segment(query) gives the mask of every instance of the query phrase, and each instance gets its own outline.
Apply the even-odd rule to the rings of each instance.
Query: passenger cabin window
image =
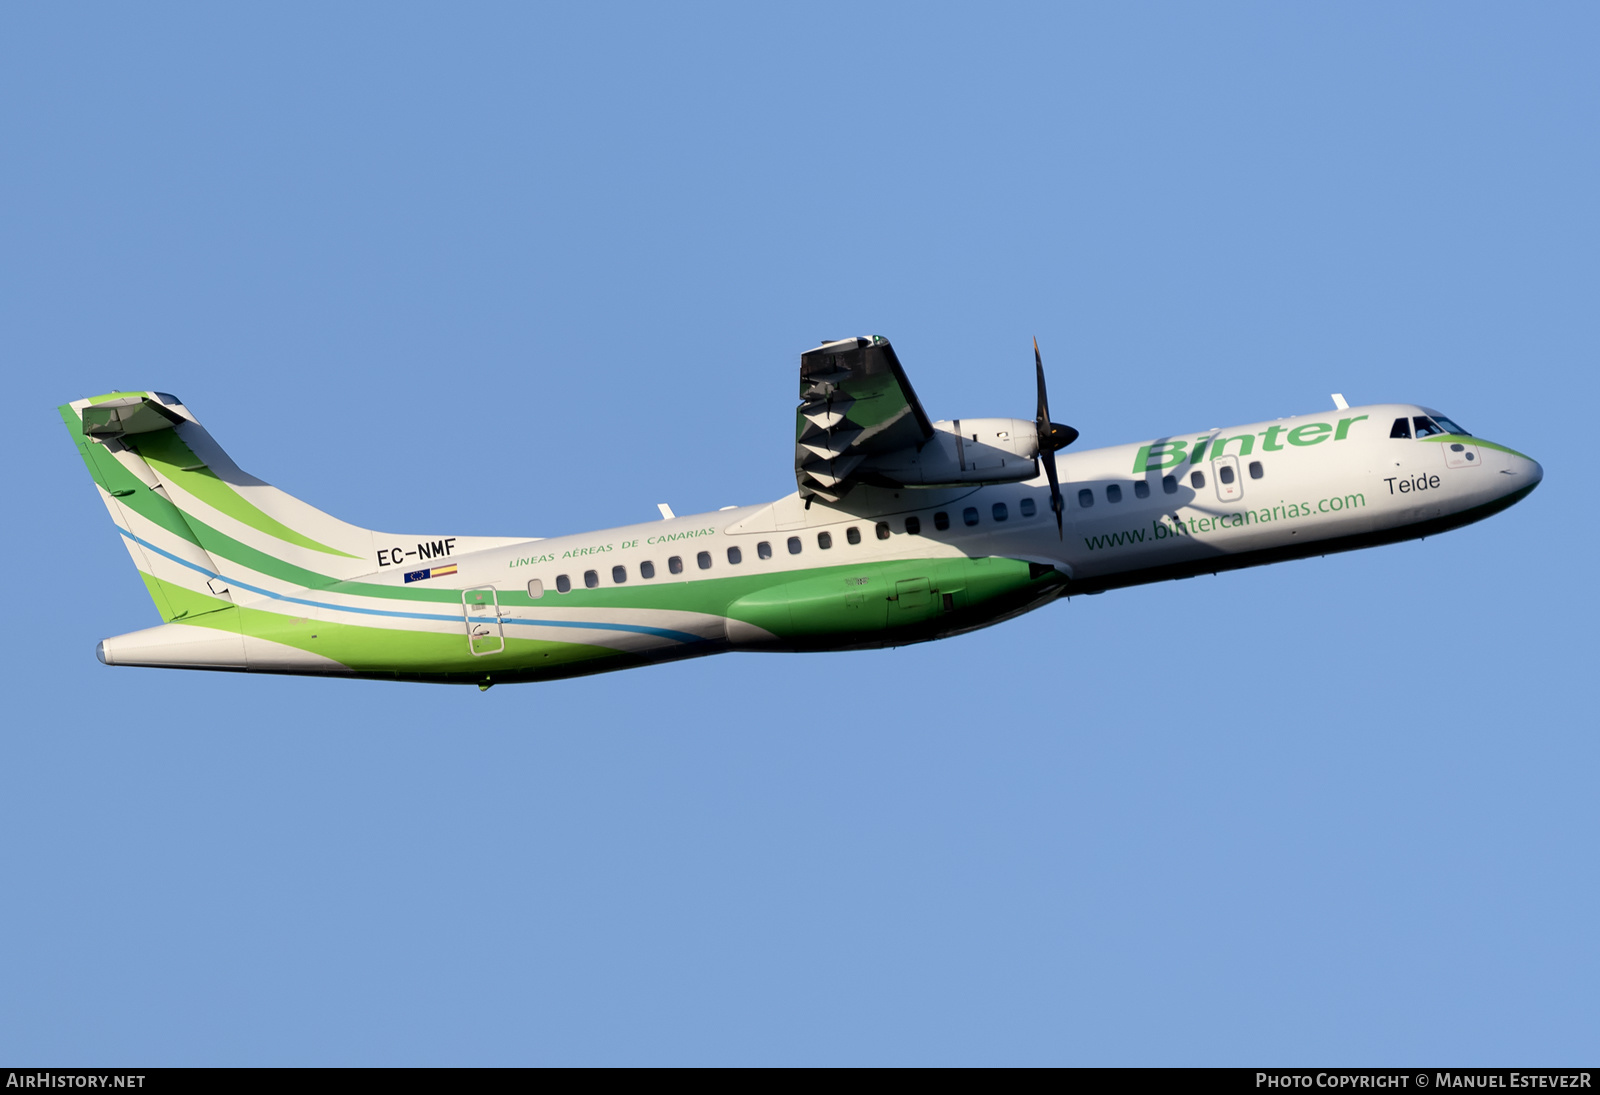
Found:
[[[1191,473],[1190,478],[1191,487],[1197,490],[1205,487],[1205,477],[1202,471],[1196,470]]]
[[[818,549],[827,550],[832,548],[832,540],[831,533],[827,531],[820,531],[817,536]]]
[[[979,513],[976,507],[965,507],[963,511],[963,519],[966,526],[971,527],[978,525],[979,521]]]
[[[1106,495],[1108,503],[1120,503],[1122,500],[1122,487],[1118,484],[1110,484],[1106,489]]]
[[[1420,439],[1429,436],[1442,434],[1446,432],[1430,418],[1426,416],[1414,416],[1413,421],[1416,438]]]
[[[645,579],[653,579],[655,576],[655,567],[652,561],[641,561],[640,568],[641,577]]]
[[[668,569],[671,574],[681,574],[684,570],[684,566],[682,558],[678,556],[671,556],[668,561]]]
[[[787,540],[787,546],[788,552],[792,555],[797,555],[801,553],[802,549],[802,542],[799,536],[790,536]]]
[[[710,569],[712,565],[712,559],[710,553],[706,551],[697,552],[696,558],[699,569],[706,570]]]
[[[920,518],[914,516],[910,516],[905,519],[905,530],[907,534],[914,535],[919,535],[921,530]]]
[[[997,522],[1003,522],[1007,520],[1009,515],[1006,503],[1002,502],[993,503],[991,510],[993,520]]]
[[[1078,501],[1079,507],[1084,509],[1091,508],[1094,503],[1094,497],[1092,489],[1088,488],[1083,488],[1078,491]]]
[[[1399,438],[1408,440],[1411,436],[1409,422],[1406,417],[1401,417],[1396,419],[1392,427],[1390,435],[1391,439]]]
[[[936,530],[943,531],[948,529],[950,524],[948,512],[935,512],[934,521]]]
[[[773,551],[770,542],[762,541],[757,544],[758,559],[764,560],[771,559],[773,555]]]
[[[875,531],[877,539],[882,540],[889,540],[891,533],[890,526],[885,522],[878,522],[875,527]]]
[[[1164,493],[1171,495],[1177,493],[1178,487],[1176,477],[1171,475],[1163,476],[1162,483]]]
[[[1025,518],[1030,518],[1036,515],[1037,509],[1035,501],[1032,497],[1022,498],[1019,504],[1020,515]]]
[[[1248,467],[1251,479],[1259,479],[1263,478],[1264,470],[1260,461],[1252,461]]]
[[[593,570],[584,571],[583,578],[585,587],[590,589],[597,588],[599,584],[599,580],[598,573]]]
[[[571,583],[568,575],[562,574],[557,577],[556,582],[557,591],[562,594],[570,593],[571,587]]]
[[[1148,480],[1137,480],[1134,484],[1134,489],[1135,497],[1139,499],[1144,499],[1149,497],[1150,493],[1150,486]]]
[[[1224,464],[1218,467],[1218,475],[1222,484],[1227,485],[1231,485],[1235,480],[1235,471],[1230,465]]]
[[[532,579],[527,584],[527,592],[530,599],[537,599],[542,598],[544,592],[542,580],[538,579]]]
[[[624,584],[627,580],[627,571],[625,566],[621,565],[615,565],[612,569],[612,579],[615,584]]]
[[[729,546],[726,553],[729,564],[734,565],[739,565],[742,561],[742,554],[741,549],[737,546]]]
[[[861,541],[861,535],[858,527],[852,526],[846,529],[847,542],[852,545],[858,545]]]

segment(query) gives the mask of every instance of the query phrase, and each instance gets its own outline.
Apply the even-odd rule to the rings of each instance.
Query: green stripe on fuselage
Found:
[[[1064,580],[1056,571],[1035,574],[1026,562],[1000,558],[893,561],[602,590],[542,599],[553,620],[569,618],[560,608],[610,608],[627,623],[626,611],[689,611],[737,619],[770,632],[776,639],[815,648],[917,641],[939,631],[980,625],[1047,594]],[[648,654],[619,651],[603,645],[521,638],[507,626],[504,651],[483,658],[471,655],[465,631],[382,627],[310,618],[288,603],[282,611],[233,603],[144,575],[147,587],[171,600],[176,622],[242,633],[324,656],[357,673],[416,679],[478,680],[488,673],[503,681],[566,676],[616,667],[615,658],[631,664],[722,649],[720,634],[704,644],[672,644]],[[500,602],[509,609],[538,604],[523,593],[505,591]],[[459,590],[436,590],[435,597],[459,603]],[[352,583],[342,583],[321,592],[345,591]],[[393,594],[393,587],[369,587]]]
[[[571,676],[586,663],[620,659],[634,665],[644,659],[599,645],[506,637],[504,652],[481,658],[470,653],[464,621],[459,631],[428,631],[377,627],[312,619],[234,604],[141,574],[148,586],[168,596],[180,614],[174,622],[243,634],[326,657],[356,673],[419,680],[448,680],[471,684],[491,675],[504,680],[542,676]],[[615,664],[595,665],[592,671],[615,668]]]
[[[592,609],[693,612],[728,616],[766,627],[758,618],[767,612],[749,599],[759,595],[769,600],[772,590],[793,586],[792,594],[814,607],[799,610],[797,627],[806,635],[819,633],[819,614],[829,616],[835,611],[832,591],[836,591],[842,629],[854,633],[861,626],[844,606],[847,596],[872,592],[880,603],[897,596],[900,583],[927,580],[931,589],[950,593],[963,605],[974,606],[1017,590],[1060,583],[1065,578],[1053,570],[1034,578],[1027,562],[1004,558],[953,557],[881,560],[834,566],[691,579],[643,580],[594,589],[576,587],[566,595],[547,590],[541,598],[530,598],[523,587],[496,590],[503,607],[531,610]],[[322,592],[375,596],[419,595],[408,590],[359,582],[340,582]],[[432,590],[430,600],[460,603],[460,590]],[[884,626],[910,621],[905,616],[889,616]],[[911,606],[901,610],[898,598],[892,605],[904,614]]]
[[[1531,460],[1533,459],[1514,449],[1476,437],[1468,435],[1442,434],[1416,439],[1432,443],[1441,443],[1454,442],[1473,445]]]

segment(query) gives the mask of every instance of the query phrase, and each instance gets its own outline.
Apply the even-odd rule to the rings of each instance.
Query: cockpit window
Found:
[[[1401,417],[1396,419],[1392,427],[1390,435],[1391,439],[1397,438],[1410,439],[1410,431],[1409,422],[1406,417]]]
[[[1446,432],[1430,418],[1426,416],[1414,416],[1413,421],[1415,432],[1415,437],[1419,439]]]
[[[1470,433],[1451,420],[1441,415],[1434,415],[1432,419],[1447,432],[1454,435],[1471,436]]]

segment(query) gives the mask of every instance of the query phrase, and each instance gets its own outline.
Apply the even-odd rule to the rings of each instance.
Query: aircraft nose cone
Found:
[[[1519,490],[1530,491],[1542,481],[1544,473],[1542,466],[1535,460],[1521,453],[1508,454],[1505,471]]]
[[[1535,460],[1523,454],[1512,452],[1507,455],[1505,463],[1502,468],[1506,492],[1520,499],[1531,493],[1542,481],[1544,473],[1543,467]]]

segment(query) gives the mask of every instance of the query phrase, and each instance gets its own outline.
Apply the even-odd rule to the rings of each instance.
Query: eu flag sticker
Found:
[[[431,575],[431,567],[419,570],[404,573],[404,583],[410,583],[428,579]]]

